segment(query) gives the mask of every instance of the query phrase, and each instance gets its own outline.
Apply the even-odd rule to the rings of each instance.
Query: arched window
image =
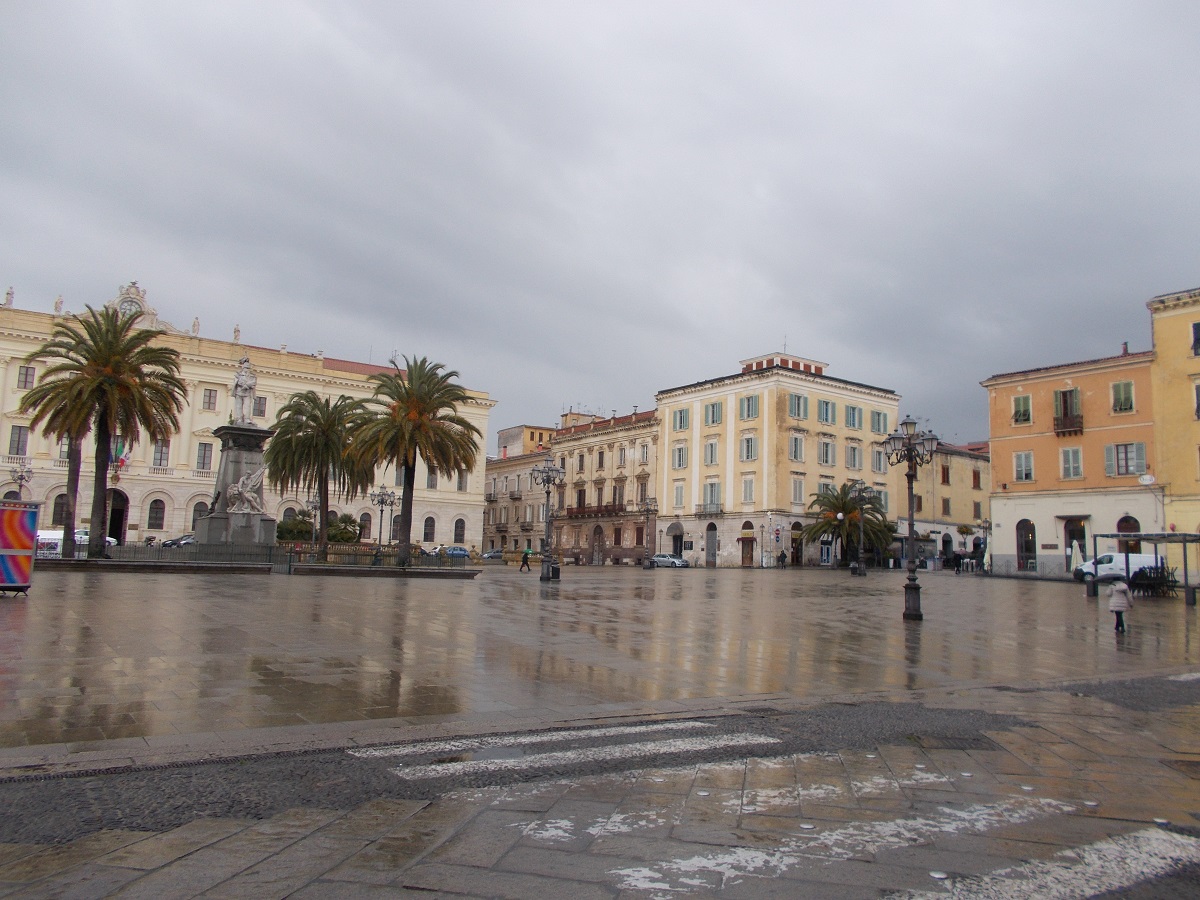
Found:
[[[160,499],[155,499],[150,502],[148,513],[146,527],[151,530],[162,530],[164,527],[166,506],[164,501]]]
[[[65,525],[67,501],[67,495],[64,493],[59,493],[53,501],[51,525]]]
[[[288,506],[283,510],[282,517],[285,522],[296,517],[298,511],[293,507]]]
[[[424,520],[423,541],[426,542],[435,542],[435,521],[433,517],[429,516]]]
[[[206,502],[202,501],[196,503],[193,508],[191,520],[191,530],[195,531],[199,519],[205,517],[209,514],[209,507]]]
[[[369,539],[372,535],[372,514],[364,512],[359,519],[359,532],[360,540]]]
[[[400,525],[401,519],[400,515],[394,515],[391,521],[390,532],[390,536],[389,540],[394,542],[400,540]]]
[[[1033,523],[1027,519],[1021,519],[1016,526],[1017,560],[1019,570],[1023,571],[1030,570],[1036,570],[1037,565],[1036,552],[1036,529]]]
[[[21,500],[20,495],[18,491],[9,491],[4,494],[3,499],[6,500]]]
[[[338,519],[339,515],[337,511],[330,508],[327,512],[327,525],[331,526],[336,524]]]
[[[1117,532],[1122,533],[1137,533],[1141,531],[1140,523],[1138,519],[1132,516],[1127,515],[1118,520],[1117,525]],[[1118,552],[1123,553],[1141,553],[1141,544],[1139,540],[1118,540]]]
[[[464,519],[460,518],[455,520],[453,535],[454,533],[453,541],[457,544],[461,544],[465,542],[465,532],[466,524]]]

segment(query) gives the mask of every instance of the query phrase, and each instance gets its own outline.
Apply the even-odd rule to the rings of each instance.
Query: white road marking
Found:
[[[964,809],[942,808],[938,814],[877,822],[847,823],[841,827],[823,831],[817,830],[782,838],[775,849],[722,848],[706,854],[658,861],[643,867],[610,870],[620,888],[631,890],[685,890],[684,879],[703,873],[719,874],[726,886],[747,875],[774,876],[806,866],[823,865],[858,856],[927,842],[936,835],[963,833],[983,833],[994,828],[1021,823],[1050,815],[1072,811],[1072,807],[1054,800],[1015,798],[995,804],[976,804]]]
[[[1183,682],[1200,680],[1200,672],[1194,672],[1192,673],[1187,673],[1168,677],[1168,680]]]
[[[946,884],[947,891],[915,892],[896,896],[917,900],[952,897],[980,900],[1000,900],[1018,895],[1048,900],[1085,897],[1126,888],[1149,879],[1168,875],[1184,866],[1200,862],[1200,840],[1159,829],[1147,829],[1135,833],[1119,836],[1081,847],[1062,851],[1050,860],[1034,862],[996,871],[986,875],[954,879]]]
[[[557,741],[577,739],[618,737],[648,734],[654,732],[675,732],[714,729],[714,724],[701,722],[666,722],[647,725],[568,730],[526,734],[431,741],[349,750],[349,754],[359,758],[382,758],[463,752],[498,747],[513,747],[537,744],[550,744]]]
[[[458,761],[435,764],[405,766],[389,769],[393,774],[406,779],[458,776],[477,773],[509,771],[565,765],[575,765],[615,760],[631,761],[668,754],[698,752],[780,744],[781,740],[764,736],[747,734],[735,734],[722,736],[685,738],[640,742],[535,754],[520,758]]]

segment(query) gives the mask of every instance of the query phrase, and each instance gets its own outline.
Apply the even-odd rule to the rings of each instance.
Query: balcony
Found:
[[[534,523],[530,521],[522,521],[519,525],[521,531],[526,532],[532,532],[534,529]]]
[[[205,479],[215,479],[215,471],[210,469],[194,469],[192,471],[193,477]]]
[[[507,533],[509,526],[507,522],[499,522],[501,523],[496,523],[494,527],[497,532],[502,533]]]
[[[623,515],[626,511],[625,504],[611,504],[577,507],[570,507],[561,512],[565,518],[580,518]]]
[[[1054,430],[1056,435],[1061,436],[1079,434],[1083,432],[1083,418],[1082,414],[1077,413],[1068,415],[1056,416],[1054,419]]]
[[[723,516],[723,504],[718,502],[711,502],[709,503],[703,503],[695,505],[695,515],[698,517],[719,517]]]
[[[509,493],[509,500],[522,500],[522,490],[510,490]]]
[[[485,502],[490,503],[496,502],[497,498],[497,494],[494,492],[486,492],[484,496]]]

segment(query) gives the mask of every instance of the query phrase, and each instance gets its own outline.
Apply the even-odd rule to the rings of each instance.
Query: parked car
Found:
[[[464,547],[455,545],[445,547],[446,555],[451,558],[469,558],[469,551]]]
[[[1126,557],[1128,556],[1128,573],[1131,577],[1134,572],[1144,568],[1153,568],[1157,563],[1154,554],[1131,553],[1127,554],[1110,552],[1101,555],[1084,563],[1073,571],[1073,575],[1076,581],[1089,581],[1097,579],[1103,582],[1127,577]]]
[[[652,567],[689,567],[689,562],[681,557],[670,554],[662,553],[651,556],[651,563]]]
[[[167,539],[162,542],[161,547],[168,548],[182,547],[197,544],[194,533],[186,533],[175,538]]]
[[[481,555],[484,560],[504,559],[504,551],[500,549],[487,550]]]

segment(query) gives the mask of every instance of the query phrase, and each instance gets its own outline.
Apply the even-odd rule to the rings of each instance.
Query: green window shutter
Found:
[[[1105,446],[1105,471],[1107,476],[1115,476],[1116,472],[1116,461],[1115,446],[1111,444]]]
[[[1056,390],[1054,393],[1054,413],[1055,417],[1061,417],[1063,414],[1063,392]]]
[[[1134,444],[1134,469],[1137,474],[1144,474],[1146,471],[1145,448],[1145,443],[1139,442]]]

